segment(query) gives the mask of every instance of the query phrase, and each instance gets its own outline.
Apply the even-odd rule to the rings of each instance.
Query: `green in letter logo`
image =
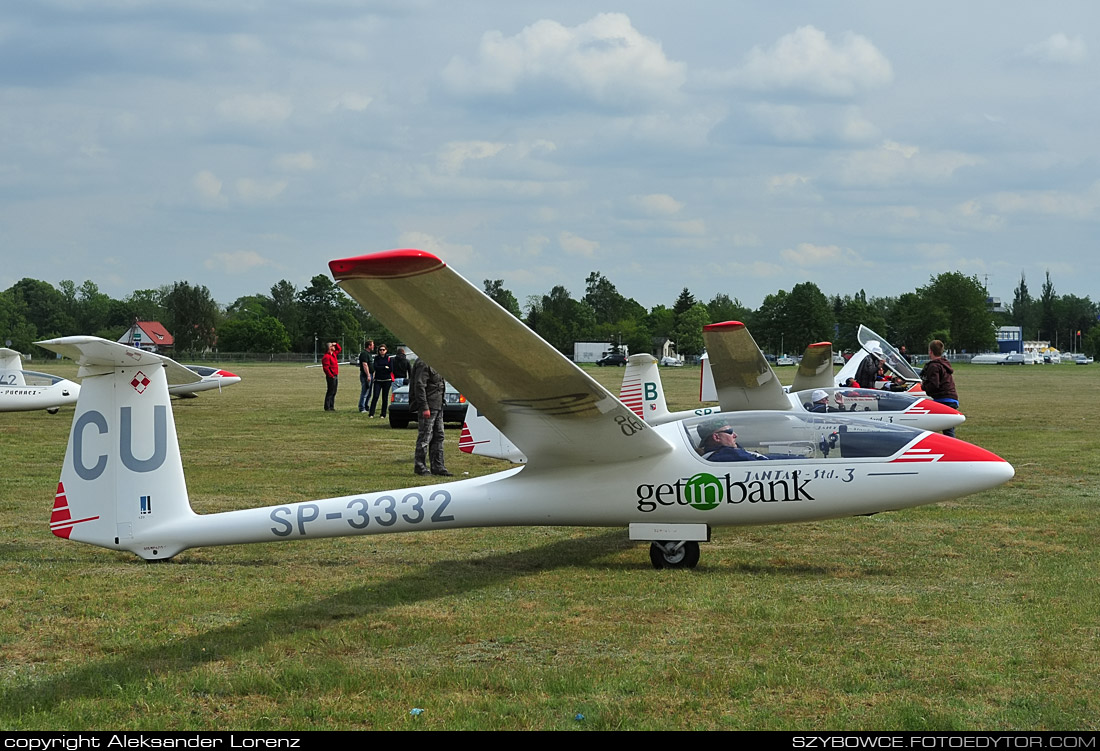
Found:
[[[713,475],[706,473],[699,473],[688,480],[684,485],[685,498],[692,507],[704,511],[716,508],[723,500],[724,488],[721,482]]]
[[[655,383],[651,382],[644,382],[644,400],[655,400],[657,397],[657,392]]]

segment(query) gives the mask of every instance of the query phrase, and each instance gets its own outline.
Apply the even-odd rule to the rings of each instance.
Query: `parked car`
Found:
[[[683,362],[678,359],[674,357],[669,356],[665,356],[660,359],[659,363],[661,366],[674,367],[679,367],[683,366]]]
[[[833,352],[832,363],[835,365],[843,366],[846,361],[842,353],[838,352]]]
[[[620,353],[611,353],[596,361],[597,366],[625,366],[627,363],[627,357]]]
[[[791,357],[787,355],[782,355],[776,360],[776,364],[780,366],[792,366],[796,364],[796,361]]]
[[[411,414],[409,407],[409,385],[395,388],[391,394],[388,415],[391,428],[404,429],[411,423],[416,423],[416,416]],[[468,405],[464,396],[448,382],[445,386],[444,401],[444,423],[464,423]]]
[[[1075,364],[1080,365],[1086,365],[1093,362],[1093,358],[1089,357],[1085,355],[1078,355],[1075,359]]]

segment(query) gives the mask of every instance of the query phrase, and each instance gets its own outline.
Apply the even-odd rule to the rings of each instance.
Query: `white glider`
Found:
[[[80,387],[76,383],[54,375],[22,369],[22,361],[20,353],[9,348],[0,348],[0,412],[45,410],[51,414],[56,414],[60,407],[76,403]]]
[[[527,457],[528,463],[493,475],[439,484],[203,515],[191,511],[166,386],[164,359],[145,352],[134,358],[115,343],[59,340],[42,344],[53,349],[74,349],[85,375],[50,523],[55,535],[160,561],[192,547],[483,526],[551,525],[629,527],[631,539],[650,540],[650,558],[655,566],[694,566],[712,527],[797,522],[874,513],[931,503],[992,488],[1012,478],[1014,468],[993,453],[956,439],[903,426],[855,420],[845,416],[752,411],[695,417],[654,427],[639,419],[626,405],[435,256],[419,250],[397,250],[330,262],[330,270],[343,288],[427,361],[445,364],[448,377]],[[743,447],[767,456],[768,460],[715,462],[700,453],[700,439],[732,434],[736,432]]]

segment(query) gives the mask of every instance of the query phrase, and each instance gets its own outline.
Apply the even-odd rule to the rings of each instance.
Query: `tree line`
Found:
[[[856,294],[827,296],[811,281],[767,295],[755,311],[723,292],[703,303],[684,287],[671,306],[659,305],[649,309],[620,293],[608,277],[594,270],[586,277],[584,294],[577,299],[561,284],[541,296],[529,296],[523,308],[501,279],[483,281],[486,294],[569,357],[575,341],[600,341],[628,347],[630,352],[654,352],[662,339],[671,340],[677,352],[690,357],[703,352],[702,327],[709,323],[736,320],[746,323],[765,353],[800,353],[811,342],[832,341],[836,350],[856,350],[858,325],[865,324],[895,344],[922,354],[931,339],[943,339],[949,349],[974,353],[995,349],[997,325],[1021,325],[1026,339],[1045,339],[1057,346],[1096,355],[1100,347],[1099,306],[1090,299],[1056,294],[1048,272],[1039,299],[1032,299],[1023,274],[1008,312],[991,312],[986,290],[977,278],[952,271],[932,276],[925,285],[896,297],[868,297],[862,289]],[[288,352],[313,353],[318,344],[335,339],[353,350],[366,338],[397,343],[396,337],[325,275],[316,275],[303,290],[282,279],[268,293],[245,296],[222,308],[204,286],[181,281],[154,289],[137,290],[121,301],[102,293],[92,280],[79,285],[66,279],[57,286],[27,277],[0,293],[0,339],[19,351],[44,354],[32,345],[35,340],[75,334],[92,334],[117,341],[136,320],[159,320],[175,337],[177,356],[211,351],[274,354]]]

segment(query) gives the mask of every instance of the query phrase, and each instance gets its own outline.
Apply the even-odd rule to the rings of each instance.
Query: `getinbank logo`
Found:
[[[700,511],[710,511],[725,503],[729,504],[810,501],[815,499],[805,490],[812,480],[799,478],[798,470],[784,473],[782,478],[733,481],[730,473],[720,476],[702,472],[687,479],[680,478],[674,483],[637,485],[638,510],[644,512],[654,511],[658,506],[690,506]]]

